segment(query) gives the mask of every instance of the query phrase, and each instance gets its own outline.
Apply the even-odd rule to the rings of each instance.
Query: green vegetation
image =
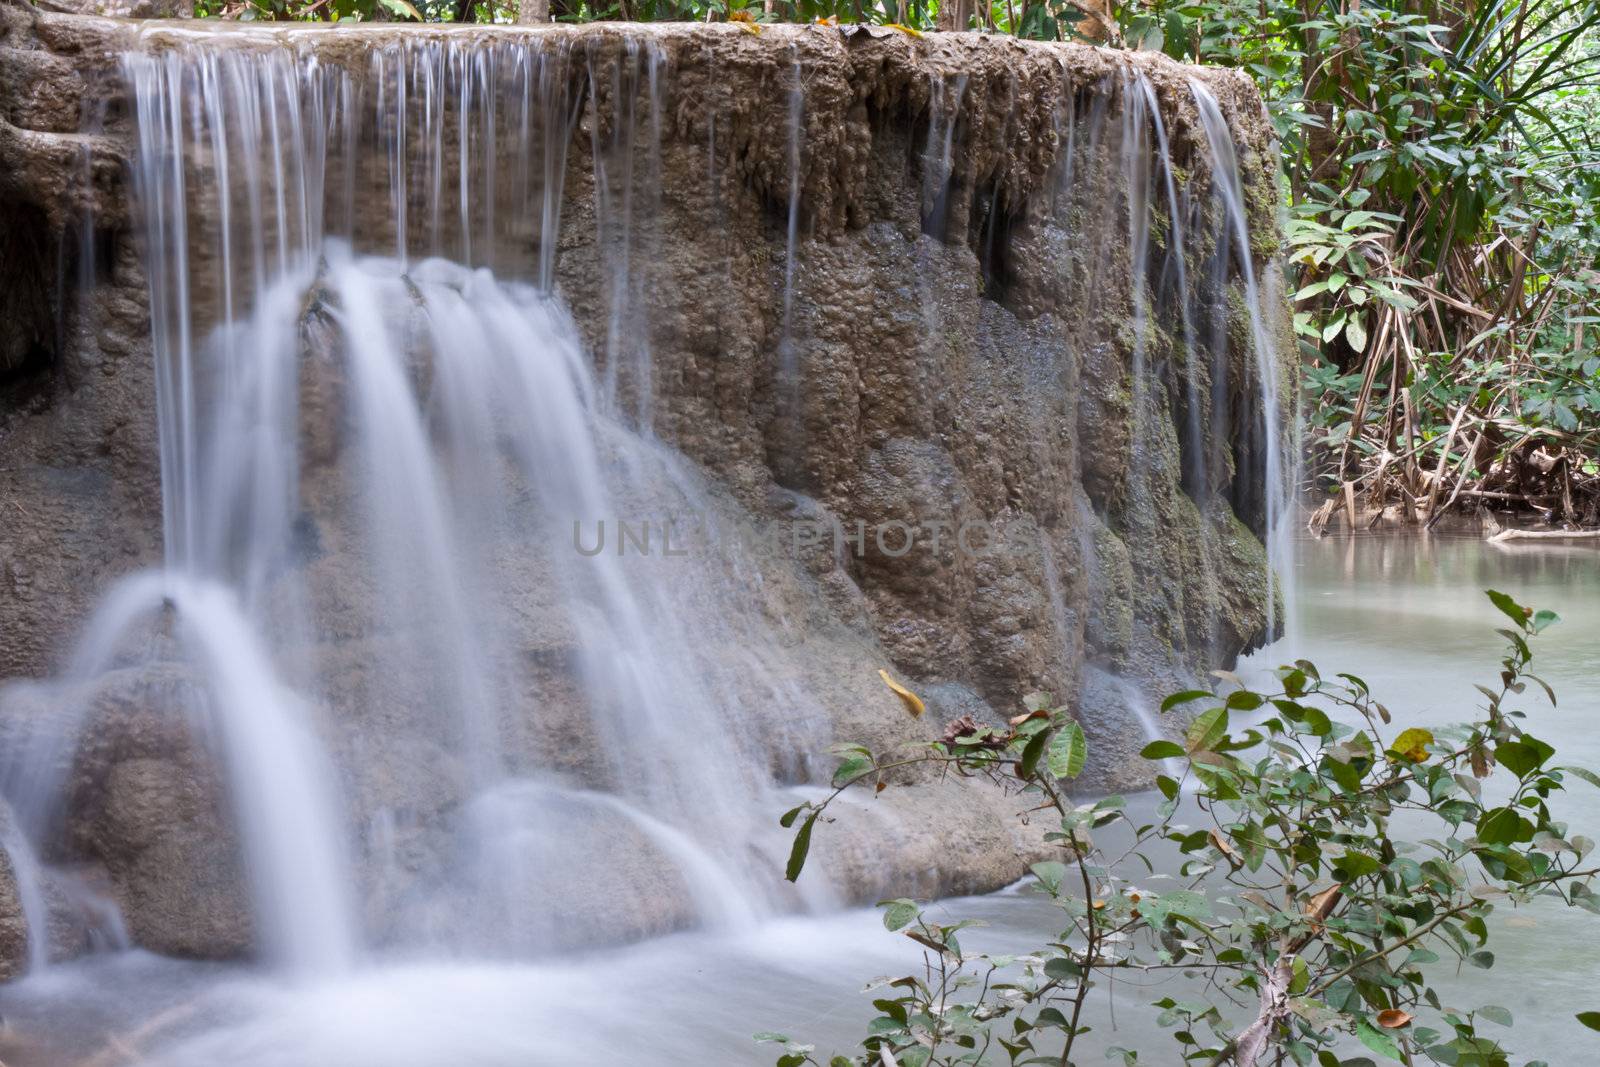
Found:
[[[1082,730],[1066,711],[1037,696],[1005,729],[958,720],[940,741],[901,755],[842,745],[832,795],[784,814],[782,824],[797,829],[788,875],[798,878],[835,798],[847,790],[893,788],[899,770],[914,764],[990,779],[1056,823],[1048,836],[1060,859],[1035,864],[1036,889],[1060,910],[1060,927],[1026,955],[1000,957],[964,950],[960,938],[973,922],[941,922],[909,899],[882,901],[884,925],[923,946],[925,968],[878,986],[860,1054],[825,1057],[782,1034],[756,1035],[781,1044],[778,1067],[922,1067],[985,1063],[1083,1065],[1084,1006],[1092,995],[1109,996],[1113,979],[1183,972],[1189,990],[1155,1003],[1179,1050],[1161,1063],[1370,1067],[1374,1061],[1505,1067],[1511,1013],[1500,1006],[1451,1007],[1436,983],[1460,967],[1492,968],[1495,914],[1542,897],[1599,912],[1591,840],[1573,834],[1550,814],[1550,800],[1577,780],[1600,786],[1593,771],[1559,766],[1553,746],[1533,734],[1519,697],[1556,698],[1530,670],[1532,639],[1556,618],[1488,593],[1512,624],[1501,631],[1510,646],[1475,718],[1451,729],[1398,728],[1361,678],[1323,675],[1308,661],[1279,669],[1276,691],[1182,692],[1167,699],[1162,710],[1197,708],[1182,743],[1154,741],[1144,756],[1183,763],[1185,780],[1157,778],[1165,801],[1153,823],[1135,826],[1120,796],[1077,805],[1066,793],[1088,758]],[[1144,853],[1158,843],[1181,855],[1181,867],[1163,879]],[[1098,841],[1115,824],[1127,824],[1133,837],[1108,856]],[[1573,1042],[1585,1043],[1581,1024],[1600,1028],[1600,1014],[1584,1012],[1573,1025]],[[1149,1062],[1126,1050],[1123,1064]]]
[[[1306,370],[1307,421],[1318,488],[1367,503],[1372,521],[1388,506],[1390,519],[1430,522],[1451,506],[1486,503],[1531,508],[1557,519],[1593,524],[1600,501],[1600,344],[1594,331],[1600,242],[1593,205],[1600,188],[1595,130],[1600,99],[1600,5],[1564,0],[1464,0],[1460,2],[1222,3],[1131,8],[1123,30],[1131,38],[1193,60],[1239,66],[1260,83],[1282,133],[1287,180],[1289,267]]]

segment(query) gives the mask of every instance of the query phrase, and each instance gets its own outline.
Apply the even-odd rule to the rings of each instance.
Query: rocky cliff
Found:
[[[311,56],[365,102],[385,100],[385,72],[456,54],[484,76],[478,109],[510,71],[534,71],[543,113],[502,97],[471,146],[433,139],[424,103],[389,100],[398,124],[353,126],[318,209],[363,252],[430,251],[556,287],[632,420],[689,459],[725,521],[784,532],[752,549],[740,582],[762,623],[781,630],[795,684],[826,711],[825,735],[883,743],[935,736],[959,714],[999,721],[1031,690],[1054,691],[1080,709],[1098,784],[1141,783],[1139,704],[1261,640],[1269,623],[1263,483],[1276,429],[1262,427],[1263,382],[1251,316],[1259,311],[1287,354],[1275,277],[1275,149],[1261,103],[1246,79],[1146,55],[962,34],[921,37],[856,27],[590,27],[577,28],[216,30],[206,47]],[[139,129],[120,55],[179,56],[195,27],[47,13],[6,0],[0,49],[0,320],[0,678],[39,678],[56,671],[93,603],[118,574],[160,562],[163,536],[147,231],[137,230],[127,172]],[[168,952],[229,956],[252,944],[224,794],[190,736],[146,723],[171,703],[171,669],[140,668],[100,683],[94,742],[73,754],[71,814],[50,858],[103,871],[139,942]],[[413,813],[401,852],[428,853],[433,829],[463,802],[448,738],[427,727],[421,696],[396,695],[363,657],[376,640],[341,532],[338,463],[338,414],[318,430],[317,373],[307,372],[304,496],[320,552],[305,562],[334,737],[365,850],[378,813]],[[883,795],[890,817],[837,851],[834,874],[848,896],[991,889],[1020,875],[1035,838],[994,834],[1016,804],[979,787],[909,781]],[[572,689],[573,637],[548,620],[539,567],[510,562],[503,573],[527,606],[510,642],[540,690],[501,726],[514,759],[605,789],[607,772]],[[233,195],[212,154],[195,160],[186,291],[197,324],[224,318],[219,220]],[[1233,247],[1191,78],[1217,97],[1236,147],[1251,246]],[[742,723],[783,764],[785,706],[765,706]],[[930,714],[913,722],[875,678],[885,665],[929,698]],[[690,922],[660,900],[638,900],[624,937]],[[374,194],[398,165],[449,210]],[[314,293],[301,320],[308,368],[328,355]],[[367,888],[377,910],[406,892],[392,865]],[[533,157],[484,149],[530,136],[542,145]],[[380,761],[363,757],[373,736],[404,736]],[[1252,309],[1239,261],[1266,284]],[[372,924],[433,922],[431,915],[395,912]],[[599,864],[597,878],[637,883],[621,866]],[[48,714],[14,698],[7,715]]]

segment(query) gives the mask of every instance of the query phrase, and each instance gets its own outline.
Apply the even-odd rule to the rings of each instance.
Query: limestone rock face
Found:
[[[8,850],[0,850],[0,981],[9,980],[25,970],[29,955],[29,938],[27,917],[24,912],[17,872]],[[0,802],[0,842],[11,842],[16,831],[14,820],[9,807]]]
[[[1091,739],[1092,786],[1147,783],[1141,704],[1262,640],[1268,622],[1259,454],[1243,444],[1262,407],[1241,349],[1250,329],[1205,175],[1204,139],[1187,79],[1210,85],[1232,126],[1253,224],[1251,259],[1264,279],[1276,248],[1271,129],[1248,82],[1149,56],[984,37],[721,27],[496,29],[485,41],[506,49],[534,39],[586,104],[566,151],[560,231],[499,204],[496,272],[525,279],[544,260],[602,369],[619,377],[660,439],[688,458],[722,524],[837,526],[841,534],[754,548],[740,574],[751,616],[787,635],[792,675],[747,681],[752,760],[787,784],[825,778],[827,740],[901,746],[935,738],[960,714],[1002,723],[1026,692],[1048,689],[1076,708]],[[123,176],[135,139],[116,57],[134,42],[134,24],[0,2],[0,159],[0,288],[0,679],[48,677],[112,579],[161,559],[162,521],[150,307]],[[329,745],[343,770],[374,929],[450,927],[424,893],[450,827],[471,816],[458,735],[436,713],[433,663],[385,669],[402,634],[368,625],[374,602],[354,521],[344,380],[331,313],[309,292],[301,327],[302,570]],[[53,858],[102,870],[138,944],[183,956],[226,957],[250,951],[253,933],[232,816],[209,749],[188,724],[184,670],[157,659],[106,679],[72,769],[68,829]],[[853,900],[987,890],[1016,879],[1042,851],[1041,828],[1018,823],[1015,800],[983,786],[907,777],[835,829],[815,860]],[[587,792],[616,784],[574,678],[583,649],[557,603],[551,558],[520,550],[508,533],[497,578],[514,611],[502,641],[526,688],[495,695],[515,712],[499,724],[512,772],[543,769]],[[1140,264],[1130,251],[1117,140],[1132,76],[1148,78],[1176,168],[1196,177],[1189,261],[1203,351],[1187,345],[1176,310],[1143,307],[1133,292],[1163,286],[1161,255]],[[684,925],[690,886],[639,887],[656,863],[606,868],[616,936],[639,937]],[[417,36],[372,27],[296,35],[330,68],[370,77],[370,52]],[[659,67],[659,110],[626,126],[613,73],[644,56]],[[661,846],[605,808],[575,801],[571,820],[635,858]],[[350,205],[349,232],[361,252],[393,252],[390,200],[373,194]],[[642,186],[623,227],[595,176],[633,144]],[[191,265],[196,316],[217,314],[217,247],[196,240]],[[912,721],[876,677],[886,666],[928,697],[929,715]],[[14,909],[0,871],[0,962],[15,957]],[[816,731],[771,692],[806,691],[822,718]],[[746,674],[734,640],[706,658],[727,679]],[[360,189],[389,162],[372,149],[349,180]],[[631,275],[618,287],[618,231],[631,235]],[[214,187],[195,189],[195,218],[214,210]],[[517,186],[509,151],[495,187]],[[151,27],[142,48],[178,47]],[[649,388],[631,370],[647,349]],[[1268,291],[1270,330],[1284,325]]]

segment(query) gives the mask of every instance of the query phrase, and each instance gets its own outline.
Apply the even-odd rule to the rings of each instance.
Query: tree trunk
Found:
[[[520,0],[516,21],[520,24],[541,24],[550,22],[550,0]]]
[[[951,0],[941,5],[936,28],[942,31],[962,31],[968,29],[971,18],[975,10],[975,0]]]
[[[1083,39],[1097,43],[1104,43],[1112,40],[1116,25],[1116,17],[1112,0],[1082,0],[1076,5],[1083,16],[1074,23],[1074,30]]]

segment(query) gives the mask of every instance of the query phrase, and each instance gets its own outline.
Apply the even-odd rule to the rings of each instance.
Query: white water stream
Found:
[[[4,696],[48,708],[0,768],[17,824],[3,835],[36,949],[29,978],[0,997],[5,1015],[56,1033],[47,1051],[11,1050],[20,1067],[93,1051],[106,1034],[134,1032],[138,1051],[160,1066],[317,1067],[742,1062],[750,1028],[848,1033],[860,1010],[836,978],[910,959],[903,945],[871,946],[860,913],[797,921],[838,903],[822,878],[791,888],[780,877],[788,836],[773,824],[831,739],[828,719],[754,565],[738,556],[679,560],[582,549],[630,511],[738,524],[699,469],[654,436],[656,368],[645,324],[663,122],[663,54],[644,39],[610,67],[552,40],[416,36],[373,46],[361,77],[301,46],[159,41],[124,57],[140,137],[134,174],[150,285],[163,487],[165,566],[127,578],[106,597],[63,676]],[[181,964],[130,951],[107,893],[81,888],[106,956],[50,967],[43,873],[66,812],[72,757],[109,693],[143,692],[155,667],[173,673],[191,732],[215,761],[242,852],[260,969]],[[1149,80],[1123,77],[1119,123],[1069,100],[1061,126],[1089,160],[1114,137],[1135,275],[1134,493],[1149,491],[1148,338],[1164,314],[1191,360],[1189,421],[1197,420],[1194,309],[1169,134]],[[1266,511],[1273,565],[1287,568],[1276,362],[1252,269],[1238,167],[1219,107],[1194,85],[1250,310],[1265,430]],[[568,153],[587,97],[610,100],[612,127],[590,122],[596,238],[606,297],[605,335],[591,353],[554,283]],[[795,343],[805,105],[798,57],[785,106],[790,148],[780,360],[803,407]],[[924,229],[942,236],[966,80],[934,80],[924,158]],[[1158,736],[1147,693],[1119,682],[1144,733]],[[1048,600],[1058,620],[1070,610],[1047,548]],[[918,280],[929,336],[942,327],[935,293]],[[622,950],[595,947],[687,927],[697,931]],[[1157,269],[1151,219],[1159,206],[1171,223]],[[1068,151],[1061,182],[1089,165]]]

